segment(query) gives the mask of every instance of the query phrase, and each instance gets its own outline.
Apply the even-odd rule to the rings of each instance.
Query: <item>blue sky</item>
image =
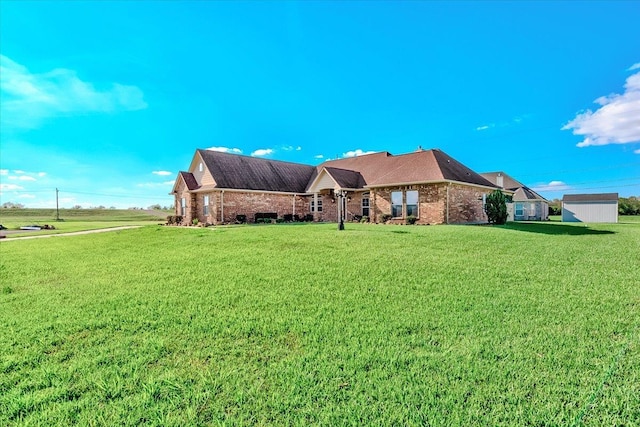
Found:
[[[327,159],[377,151],[399,154],[422,148],[439,148],[478,172],[504,171],[549,198],[580,192],[619,192],[622,197],[640,194],[640,2],[418,2],[322,2],[258,2],[150,1],[36,2],[4,0],[0,3],[1,103],[0,201],[39,207],[55,207],[55,188],[60,190],[60,206],[146,207],[156,203],[169,206],[171,187],[178,171],[187,169],[196,148],[210,148],[314,165]]]

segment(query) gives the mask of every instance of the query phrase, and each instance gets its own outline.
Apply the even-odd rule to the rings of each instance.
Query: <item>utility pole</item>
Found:
[[[59,212],[58,194],[59,192],[58,188],[56,188],[56,221],[60,221]]]

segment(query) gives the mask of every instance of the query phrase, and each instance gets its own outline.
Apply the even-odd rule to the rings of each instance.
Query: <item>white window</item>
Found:
[[[516,202],[515,205],[515,217],[523,217],[524,215],[524,204],[521,202]]]
[[[363,195],[362,202],[362,215],[368,217],[370,213],[370,202],[369,195],[367,194],[365,195]]]
[[[391,193],[391,213],[392,217],[397,218],[404,216],[402,212],[403,210],[403,195],[401,191],[395,191]]]
[[[318,199],[317,202],[318,202],[317,206],[317,210],[314,210],[315,206],[314,201],[314,199],[311,199],[311,212],[323,212],[322,199]]]
[[[208,215],[209,211],[209,196],[207,195],[206,194],[203,198],[203,213],[205,216]]]
[[[199,164],[199,172],[203,172],[203,164],[201,161]]]
[[[182,197],[184,198],[181,198],[181,204],[180,215],[185,216],[186,214],[186,198]]]
[[[406,192],[406,215],[411,216],[418,217],[418,191],[413,190]]]

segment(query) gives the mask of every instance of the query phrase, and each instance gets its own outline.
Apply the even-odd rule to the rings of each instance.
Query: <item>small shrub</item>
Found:
[[[197,226],[199,222],[198,218],[194,218],[192,221],[192,224],[195,226]]]
[[[392,217],[392,215],[390,214],[383,214],[382,217],[382,222],[386,222],[390,220]]]
[[[406,222],[407,224],[411,225],[415,224],[415,223],[417,219],[414,215],[409,215],[408,217],[407,215]]]
[[[283,223],[285,222],[284,218],[278,218],[276,221],[276,223]]]
[[[369,222],[369,218],[368,216],[364,216],[360,219],[360,223],[365,223]]]

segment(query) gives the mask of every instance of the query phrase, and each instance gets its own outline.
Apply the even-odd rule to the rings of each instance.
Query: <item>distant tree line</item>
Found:
[[[4,202],[0,207],[3,209],[22,209],[26,208],[24,204],[9,202]],[[159,204],[155,204],[146,208],[147,210],[173,210],[173,206],[164,206],[164,207]],[[87,209],[107,209],[104,205],[100,205],[98,206],[91,206]],[[144,210],[145,208],[139,207],[129,207],[128,210]],[[77,204],[70,209],[78,210],[83,208],[81,205]],[[112,206],[108,208],[108,209],[113,210],[117,207]]]
[[[628,198],[619,198],[619,204],[618,211],[620,215],[640,215],[640,198],[632,196]]]
[[[619,215],[640,215],[640,197],[632,196],[627,198],[623,197],[619,197],[618,207],[618,211]],[[549,202],[549,215],[561,215],[562,211],[562,201],[558,199],[555,199]]]

